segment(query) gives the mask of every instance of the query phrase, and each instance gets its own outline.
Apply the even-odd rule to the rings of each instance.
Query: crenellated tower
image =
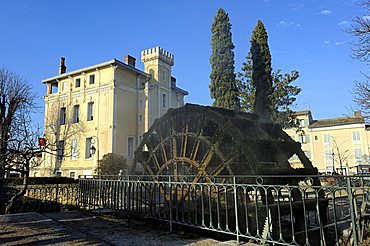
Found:
[[[151,74],[154,80],[163,84],[169,84],[171,80],[171,68],[174,64],[174,56],[169,52],[158,46],[153,48],[147,49],[141,52],[141,60],[144,64],[144,72]]]

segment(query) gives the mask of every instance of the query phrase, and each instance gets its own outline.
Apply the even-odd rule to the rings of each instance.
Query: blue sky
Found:
[[[262,20],[267,28],[274,69],[281,68],[285,73],[295,69],[302,74],[296,84],[302,88],[295,110],[312,109],[314,118],[325,118],[342,116],[349,113],[347,107],[352,104],[351,90],[355,80],[363,80],[362,72],[367,72],[366,64],[352,59],[350,47],[351,37],[344,31],[355,16],[365,16],[364,12],[358,1],[348,0],[295,0],[201,1],[197,0],[177,1],[170,0],[166,1],[93,1],[1,0],[0,5],[0,65],[12,69],[26,78],[32,83],[38,96],[38,105],[43,106],[42,96],[47,92],[45,86],[41,83],[41,79],[57,75],[59,56],[65,56],[68,71],[102,62],[114,58],[122,60],[127,53],[137,58],[138,68],[143,68],[140,58],[140,51],[159,45],[175,55],[173,74],[177,79],[179,86],[189,91],[187,102],[209,105],[212,103],[208,90],[210,68],[209,59],[211,52],[210,41],[211,37],[210,28],[218,8],[222,7],[228,12],[232,27],[236,72],[238,72],[249,50],[251,33],[258,19]],[[34,120],[42,124],[43,108]]]

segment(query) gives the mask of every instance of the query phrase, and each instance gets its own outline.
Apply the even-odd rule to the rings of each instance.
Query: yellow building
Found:
[[[358,168],[366,168],[368,172],[369,162],[369,132],[364,120],[360,112],[356,112],[354,116],[316,120],[312,118],[311,111],[307,110],[295,113],[296,119],[300,127],[298,131],[296,128],[284,129],[295,141],[299,141],[302,145],[302,148],[315,167],[319,168],[319,172],[326,173],[332,173],[332,172],[352,174],[358,172]],[[290,159],[292,166],[297,167],[302,166],[296,155]]]
[[[136,59],[131,56],[126,56],[125,62],[114,59],[98,64],[69,72],[66,72],[65,59],[61,58],[58,75],[41,81],[48,86],[45,98],[45,135],[47,143],[55,142],[57,146],[47,149],[48,153],[44,155],[42,164],[31,170],[30,176],[65,176],[76,177],[80,175],[92,175],[97,168],[97,160],[102,158],[106,153],[114,153],[123,155],[131,165],[134,155],[134,151],[142,136],[156,119],[166,113],[169,108],[176,108],[184,105],[184,96],[189,94],[176,86],[176,79],[171,76],[171,68],[174,64],[174,56],[160,47],[144,50],[141,54],[141,59],[144,64],[144,71],[139,70],[136,66]],[[90,150],[97,149],[95,154]]]

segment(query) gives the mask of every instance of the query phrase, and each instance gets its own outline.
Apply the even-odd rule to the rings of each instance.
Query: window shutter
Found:
[[[308,119],[304,119],[304,126],[308,126]]]
[[[310,143],[310,135],[306,135],[306,143]]]

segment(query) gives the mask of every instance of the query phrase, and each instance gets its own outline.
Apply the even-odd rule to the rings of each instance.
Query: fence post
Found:
[[[171,176],[168,177],[169,181],[168,179],[169,185],[168,183],[170,190],[169,195],[170,193],[169,206],[169,212],[170,226],[170,230],[171,234],[173,230],[172,219],[172,191]]]
[[[128,177],[127,185],[126,189],[127,187],[127,207],[128,223],[128,227],[130,224],[130,213],[131,199],[130,188],[131,190],[130,183],[130,177]]]
[[[352,192],[352,188],[349,175],[346,177],[347,181],[347,188],[349,203],[350,207],[350,211],[352,226],[352,233],[354,241],[354,245],[358,245],[358,238],[357,221],[356,216],[358,216],[358,214],[356,212],[357,209],[355,208],[354,199]]]
[[[239,243],[239,233],[238,216],[238,209],[237,192],[236,182],[236,178],[234,175],[233,180],[233,184],[234,196],[234,200],[235,216],[235,223],[236,229],[237,243]]]

